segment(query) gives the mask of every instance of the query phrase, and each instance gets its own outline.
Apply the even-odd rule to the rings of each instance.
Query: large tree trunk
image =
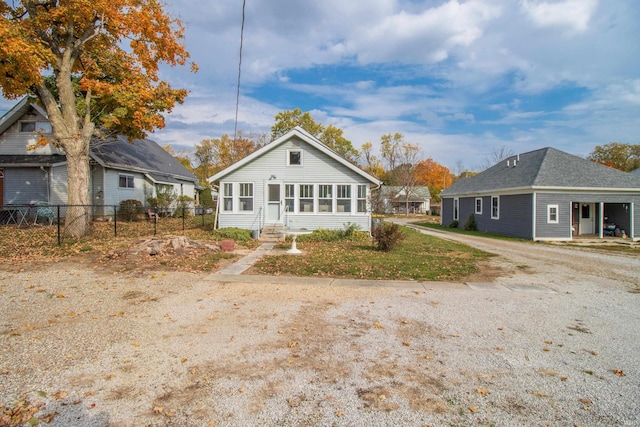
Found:
[[[88,233],[90,224],[90,206],[89,194],[90,182],[89,163],[88,142],[78,140],[69,145],[80,148],[80,149],[66,151],[68,182],[68,206],[65,218],[65,236],[76,238],[82,237]]]

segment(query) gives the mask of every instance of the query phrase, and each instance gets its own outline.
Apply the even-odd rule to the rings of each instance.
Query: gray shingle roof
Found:
[[[495,191],[506,191],[514,189],[556,188],[561,189],[634,189],[640,190],[640,177],[613,169],[561,151],[553,148],[545,148],[517,155],[504,160],[475,176],[459,180],[441,193],[441,197],[474,194]]]
[[[431,198],[430,192],[428,186],[414,186],[409,193],[409,201],[423,201]],[[405,186],[384,186],[384,184],[381,188],[385,196],[394,199],[399,199],[405,201],[406,199],[404,191]]]
[[[123,136],[102,142],[94,138],[92,142],[92,156],[97,160],[107,167],[137,170],[141,172],[157,172],[166,179],[170,176],[194,182],[198,180],[195,175],[185,168],[177,159],[172,156],[159,145],[153,141],[146,139],[139,139],[135,140],[131,143]]]

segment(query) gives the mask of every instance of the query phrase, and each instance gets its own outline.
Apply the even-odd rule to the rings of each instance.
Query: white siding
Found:
[[[224,183],[254,183],[254,211],[249,213],[219,211],[219,224],[221,228],[234,227],[249,229],[257,229],[265,225],[265,185],[270,182],[282,183],[282,192],[285,184],[315,184],[314,195],[316,199],[315,213],[307,214],[289,213],[282,219],[289,228],[304,228],[312,230],[317,228],[336,229],[343,228],[346,223],[355,223],[363,230],[370,231],[370,214],[357,212],[357,205],[355,201],[357,194],[356,184],[365,184],[369,190],[370,182],[352,170],[329,157],[314,147],[296,138],[293,138],[224,177],[219,184],[222,190]],[[332,213],[317,213],[318,184],[352,184],[352,213],[338,214],[334,209]],[[287,166],[288,152],[292,149],[303,149],[303,166]]]

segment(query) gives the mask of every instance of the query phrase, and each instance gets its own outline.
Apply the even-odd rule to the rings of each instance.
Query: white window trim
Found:
[[[336,197],[335,186],[332,184],[318,184],[317,187],[317,197],[316,197],[318,209],[317,212],[318,214],[327,215],[332,215],[336,213],[335,211]],[[320,189],[322,186],[326,186],[330,187],[331,197],[320,197]],[[329,207],[330,211],[320,211],[320,200],[330,200],[330,204]]]
[[[287,149],[286,153],[286,162],[287,166],[294,167],[302,167],[304,163],[304,159],[303,150],[301,149]],[[299,152],[300,154],[300,164],[291,164],[290,161],[290,153],[292,153],[293,152]]]
[[[353,205],[354,199],[353,194],[354,194],[352,186],[349,184],[336,184],[335,189],[335,204],[336,208],[335,210],[335,214],[342,215],[349,215],[353,214]],[[344,187],[348,188],[349,197],[339,197],[338,187]],[[348,201],[349,211],[339,211],[339,201],[343,202]]]
[[[135,176],[131,174],[124,174],[120,173],[122,174],[118,174],[118,188],[124,190],[134,190],[135,188]],[[127,185],[129,181],[129,178],[131,178],[132,187],[126,186],[124,186],[124,187],[120,185],[120,178],[122,177],[126,177],[127,179]]]
[[[368,202],[369,189],[366,184],[356,184],[355,187],[354,197],[355,203],[355,209],[354,214],[366,215],[370,209]],[[358,211],[359,201],[364,201],[365,211]],[[359,192],[360,186],[364,186],[364,197],[359,197]]]
[[[499,219],[500,217],[500,196],[491,196],[491,208],[490,206],[491,212],[491,219]],[[497,200],[496,211],[497,211],[495,215],[494,216],[494,211],[493,206],[494,208],[493,199]]]
[[[240,182],[236,185],[238,186],[237,197],[237,204],[235,202],[234,205],[237,205],[238,212],[238,213],[243,214],[250,214],[254,213],[255,207],[255,184],[252,182]],[[241,207],[241,202],[240,204],[241,199],[248,199],[252,199],[252,210],[242,210]],[[241,192],[242,185],[251,185],[251,190],[252,196],[243,196],[240,194]]]
[[[296,201],[296,205],[297,203],[296,209],[298,214],[307,215],[313,215],[318,213],[317,209],[317,205],[318,195],[317,186],[313,184],[295,184],[298,188],[296,192],[297,196]],[[301,200],[312,200],[312,211],[308,212],[301,210]],[[312,198],[307,197],[303,197],[300,186],[311,186],[312,190]]]
[[[481,215],[483,210],[483,202],[482,198],[475,198],[474,205],[474,210],[475,214]],[[479,205],[479,210],[478,207],[478,202],[480,202]]]
[[[222,212],[229,213],[235,212],[234,211],[234,209],[236,205],[234,202],[234,183],[227,182],[225,183],[223,182],[221,186],[221,190],[222,190],[220,195],[222,200]],[[225,208],[225,202],[227,199],[231,199],[231,209],[229,210]],[[227,185],[230,186],[231,190],[231,195],[228,195],[226,192]]]
[[[558,224],[559,222],[559,205],[557,204],[547,205],[547,223],[552,224]],[[551,216],[553,215],[551,213],[552,209],[555,209],[555,220],[552,220]]]
[[[453,219],[454,221],[458,221],[459,219],[459,198],[455,197],[454,199],[453,197]]]

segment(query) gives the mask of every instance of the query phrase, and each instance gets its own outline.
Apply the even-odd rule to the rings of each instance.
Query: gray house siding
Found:
[[[441,225],[448,226],[453,220],[453,198],[443,198],[441,201]]]
[[[534,239],[571,239],[572,235],[573,212],[571,206],[571,196],[565,197],[568,195],[538,193],[534,196],[536,201],[535,216],[536,227]],[[548,210],[550,205],[557,205],[558,209],[557,218],[558,223],[549,223]]]
[[[51,192],[48,203],[56,205],[61,204],[66,204],[68,195],[67,186],[67,169],[64,165],[50,168],[49,176]]]
[[[536,238],[542,238],[562,237],[571,238],[571,233],[566,232],[567,226],[570,232],[573,212],[571,203],[593,203],[598,204],[603,202],[603,213],[606,218],[604,223],[615,223],[620,229],[624,229],[628,236],[636,239],[640,237],[640,194],[622,194],[612,192],[608,194],[598,193],[536,193]],[[548,204],[557,204],[560,209],[559,224],[547,224],[547,208]],[[562,228],[563,236],[554,235],[552,225],[561,226],[566,227]],[[597,215],[595,224],[600,224],[601,220]],[[633,216],[633,227],[630,226]],[[596,225],[596,232],[599,233],[599,229]]]
[[[7,168],[3,170],[5,174],[4,183],[4,204],[33,204],[43,200],[47,200],[47,176],[41,169],[35,168]]]
[[[458,228],[462,229],[471,215],[475,215],[477,229],[482,232],[499,234],[514,237],[528,239],[532,239],[532,194],[521,194],[519,195],[505,195],[499,196],[499,215],[498,219],[491,218],[491,196],[482,196],[482,214],[475,214],[475,203],[476,197],[459,197],[459,220]],[[442,224],[446,226],[453,221],[453,198],[443,198],[442,203]]]

